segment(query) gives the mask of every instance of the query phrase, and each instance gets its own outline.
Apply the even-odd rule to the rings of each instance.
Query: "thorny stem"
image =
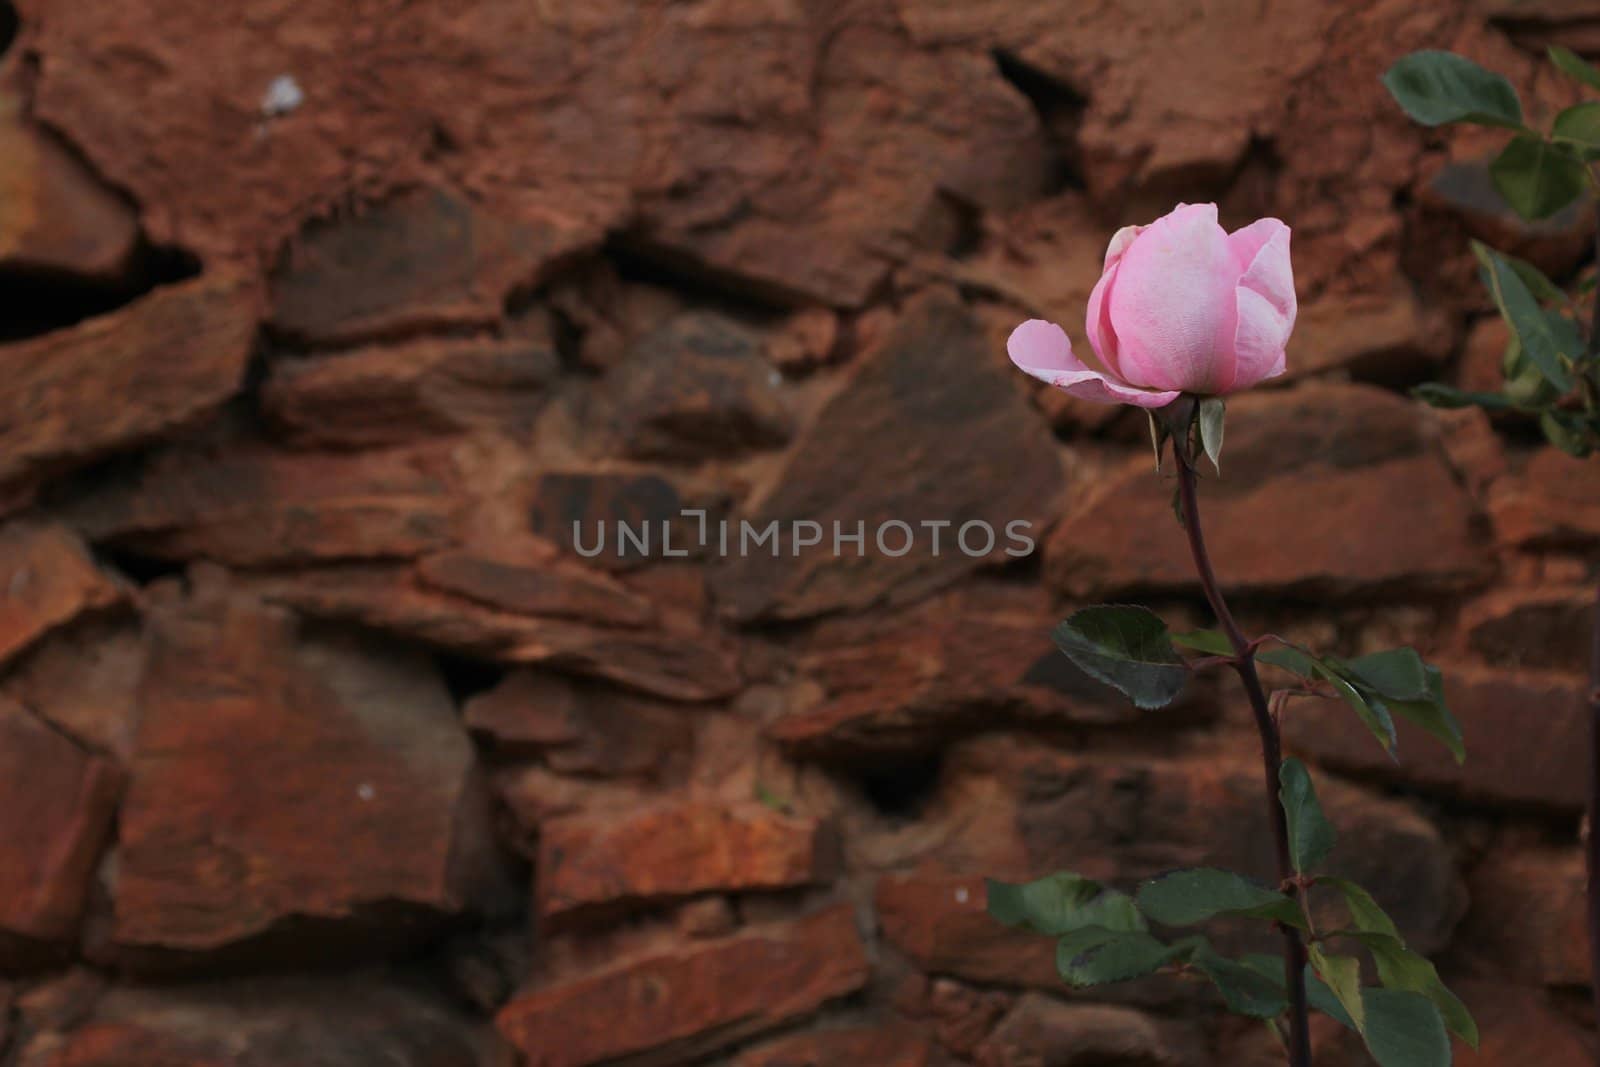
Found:
[[[1186,446],[1186,433],[1174,434],[1182,517],[1196,569],[1207,599],[1235,654],[1231,664],[1239,675],[1249,699],[1260,738],[1266,793],[1280,883],[1293,892],[1295,874],[1290,857],[1287,817],[1279,798],[1279,775],[1282,758],[1278,722],[1271,710],[1255,665],[1256,644],[1245,638],[1221,593],[1204,541],[1198,510],[1197,476]],[[1290,1000],[1288,1047],[1290,1067],[1311,1067],[1311,1057],[1305,977],[1307,950],[1297,930],[1283,925],[1285,978]]]

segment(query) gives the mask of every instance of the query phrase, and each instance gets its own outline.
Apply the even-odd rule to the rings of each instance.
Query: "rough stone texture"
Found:
[[[1473,902],[1463,932],[1472,950],[1487,957],[1498,971],[1508,978],[1546,986],[1580,986],[1590,981],[1591,969],[1587,954],[1586,879],[1583,860],[1577,852],[1552,849],[1520,849],[1508,846],[1504,855],[1476,870],[1468,883]]]
[[[102,185],[61,143],[25,118],[23,98],[13,90],[0,88],[0,159],[6,160],[0,180],[0,270],[50,274],[103,282],[116,280],[129,266],[138,238],[137,219],[129,203]]]
[[[84,750],[11,701],[0,701],[0,966],[23,951],[26,943],[66,941],[75,935],[89,889],[89,881],[111,829],[120,783],[115,765]]]
[[[1389,102],[1378,76],[1406,50],[1450,47],[1508,75],[1535,122],[1581,98],[1543,54],[1552,41],[1600,55],[1600,9],[1588,0],[1038,0],[500,0],[208,3],[198,0],[0,0],[0,147],[0,1026],[5,1067],[576,1066],[1037,1067],[1042,1063],[1281,1066],[1265,1028],[1225,1019],[1201,984],[1164,977],[1065,997],[1046,940],[998,927],[982,911],[982,882],[1072,867],[1122,886],[1171,867],[1216,863],[1271,878],[1263,793],[1247,709],[1224,671],[1159,712],[1135,711],[1051,650],[1050,626],[1089,598],[1146,601],[1176,629],[1210,624],[1138,413],[1075,400],[1015,372],[1003,344],[1022,318],[1056,319],[1084,352],[1083,310],[1111,234],[1186,202],[1214,201],[1229,229],[1271,215],[1291,225],[1301,312],[1284,378],[1230,403],[1228,446],[1201,499],[1218,569],[1243,623],[1346,656],[1404,643],[1443,665],[1469,740],[1465,769],[1409,729],[1391,765],[1344,709],[1292,704],[1288,730],[1342,836],[1335,867],[1365,882],[1481,1013],[1487,1062],[1579,1062],[1585,975],[1575,918],[1582,692],[1600,527],[1598,467],[1552,454],[1517,413],[1427,412],[1406,396],[1422,380],[1494,388],[1506,337],[1478,284],[1469,238],[1489,241],[1571,285],[1589,270],[1593,212],[1521,224],[1492,195],[1486,166],[1506,134],[1478,128],[1419,129]],[[871,537],[888,520],[945,525],[896,559]],[[735,559],[743,521],[780,524],[784,548]],[[1319,1065],[1367,1063],[1330,1027],[1316,1031]],[[981,519],[1000,535],[983,559],[960,551],[957,529]],[[1242,926],[1218,924],[1216,944],[1271,949]],[[794,521],[820,523],[824,544],[793,553]],[[1010,522],[1028,522],[1035,552],[1006,556]]]
[[[852,1063],[877,1067],[931,1067],[934,1053],[930,1042],[909,1029],[887,1027],[879,1029],[842,1029],[800,1034],[758,1046],[735,1059],[732,1067],[831,1067],[838,1064]]]
[[[1474,529],[1475,507],[1430,436],[1426,413],[1388,393],[1357,387],[1315,386],[1288,394],[1266,393],[1240,398],[1232,407],[1223,475],[1209,482],[1203,508],[1213,565],[1230,587],[1244,593],[1368,596],[1381,592],[1458,590],[1487,578],[1491,562]],[[1151,474],[1148,458],[1132,460],[1058,526],[1045,547],[1048,574],[1056,585],[1075,597],[1111,597],[1197,587],[1181,527],[1172,521],[1169,494]]]
[[[496,752],[504,756],[539,757],[547,767],[559,773],[607,777],[628,776],[656,777],[683,759],[693,748],[692,718],[677,706],[610,686],[583,684],[537,668],[514,670],[501,684],[466,701],[462,718],[469,729],[490,739]]]
[[[111,941],[116,952],[136,957],[139,949],[195,954],[273,938],[293,919],[326,925],[330,944],[363,934],[401,939],[428,920],[487,905],[497,874],[469,742],[454,719],[447,691],[427,661],[390,656],[368,641],[300,639],[291,617],[222,586],[208,584],[156,607],[151,619],[151,651],[138,691],[142,714],[120,826]]]
[[[46,1031],[22,1047],[19,1067],[120,1067],[135,1063],[157,1067],[276,1067],[290,1062],[321,1067],[366,1067],[377,1062],[402,1067],[480,1067],[483,1063],[484,1037],[445,1006],[398,985],[337,980],[267,980],[234,981],[165,989],[137,987],[112,991],[96,1003],[88,1018],[69,1033]]]
[[[521,1051],[530,1067],[584,1067],[661,1046],[675,1048],[675,1058],[692,1058],[694,1050],[712,1049],[814,1012],[826,1002],[861,988],[870,970],[850,907],[835,906],[777,927],[741,933],[725,939],[700,943],[671,955],[651,956],[617,964],[600,972],[536,987],[518,995],[498,1016],[499,1030]]]
[[[372,347],[324,358],[276,361],[260,394],[263,410],[292,442],[310,447],[369,448],[402,443],[437,434],[497,428],[510,433],[527,432],[546,399],[549,387],[559,372],[559,360],[550,344],[515,340],[497,341],[422,339],[407,343]]]
[[[330,560],[409,557],[450,544],[462,502],[455,463],[449,449],[432,446],[333,456],[253,448],[216,453],[213,449],[180,448],[151,455],[136,477],[96,487],[62,509],[63,517],[77,526],[89,540],[165,560],[201,558],[243,567],[312,563]]]
[[[40,637],[83,614],[103,610],[121,600],[125,591],[95,564],[81,542],[69,531],[58,525],[10,524],[0,529],[0,655],[0,660],[8,659]]]
[[[255,336],[256,314],[249,287],[239,281],[200,279],[154,292],[121,309],[71,328],[0,346],[0,484],[8,491],[181,429],[212,413],[240,388]]]
[[[1036,520],[1060,487],[1061,472],[1045,428],[1033,419],[987,349],[975,320],[951,299],[932,295],[911,305],[881,346],[859,358],[850,381],[805,430],[776,484],[747,518],[758,529],[779,523],[782,555],[774,560],[761,549],[725,562],[714,570],[714,592],[737,619],[795,618],[917,597],[952,582],[975,567],[984,554],[1005,552],[1008,522]],[[935,555],[925,521],[951,523],[951,516],[988,525],[989,537],[974,529],[971,556],[954,543],[960,525],[944,529],[941,550]],[[889,532],[880,545],[878,523],[905,523],[927,543],[923,551],[903,552],[904,533]],[[859,521],[867,524],[865,545],[833,554],[835,523],[848,535]],[[819,523],[821,545],[804,549],[793,544],[792,523]]]
[[[688,313],[636,341],[607,387],[606,399],[613,407],[622,451],[636,459],[695,460],[781,446],[791,435],[790,417],[779,389],[780,377],[765,357],[757,334],[723,317]]]
[[[1343,703],[1324,698],[1291,704],[1285,719],[1286,743],[1336,768],[1422,786],[1480,800],[1574,811],[1583,808],[1587,777],[1587,715],[1583,687],[1570,677],[1533,672],[1509,673],[1445,663],[1446,700],[1461,725],[1470,758],[1460,766],[1442,745],[1408,722],[1397,723],[1400,763],[1393,762]]]
[[[790,818],[755,805],[734,809],[690,801],[626,813],[550,820],[541,825],[537,886],[541,914],[551,916],[591,906],[720,890],[775,890],[823,882],[835,872],[834,846],[829,829],[815,820]]]
[[[796,706],[768,724],[767,735],[797,755],[812,759],[869,761],[894,754],[935,749],[952,738],[989,729],[1006,720],[1045,728],[1081,725],[1151,724],[1152,716],[1140,712],[1073,666],[1047,637],[1054,615],[1041,597],[991,594],[936,598],[888,624],[879,617],[868,623],[848,622],[821,630],[821,639],[802,663],[823,694],[820,699]],[[1184,720],[1185,704],[1163,710],[1159,718],[1167,724]]]
[[[1533,454],[1516,476],[1499,482],[1489,505],[1499,540],[1518,547],[1592,548],[1600,536],[1600,475],[1595,464],[1584,462],[1550,448]]]
[[[1192,1047],[1186,1049],[1164,1033],[1150,1017],[1129,1008],[1099,1005],[1068,1004],[1036,994],[1025,995],[978,1052],[976,1062],[986,1067],[1023,1067],[1040,1062],[1068,1067],[1093,1065],[1152,1067],[1193,1062],[1199,1059]]]

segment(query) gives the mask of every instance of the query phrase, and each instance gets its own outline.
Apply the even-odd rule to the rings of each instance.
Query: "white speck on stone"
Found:
[[[774,368],[769,374],[769,385],[775,388],[781,385],[783,380],[781,372]]]
[[[359,799],[365,802],[369,802],[374,799],[376,791],[370,783],[362,783],[357,786],[356,792]]]
[[[272,80],[262,98],[260,105],[262,115],[267,118],[274,118],[289,114],[301,106],[305,99],[304,93],[293,76],[288,74],[282,74]]]
[[[960,887],[955,890],[955,898],[958,904],[964,904],[968,903],[970,895],[968,889],[964,887]]]

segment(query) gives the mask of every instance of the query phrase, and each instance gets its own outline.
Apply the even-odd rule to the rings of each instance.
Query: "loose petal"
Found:
[[[1126,403],[1145,408],[1163,407],[1179,397],[1178,391],[1149,391],[1130,386],[1105,373],[1088,367],[1073,354],[1069,338],[1058,325],[1038,319],[1025,322],[1015,329],[1008,340],[1007,348],[1012,362],[1029,375],[1083,399],[1106,404]]]
[[[1235,301],[1233,291],[1241,275],[1213,205],[1184,205],[1144,229],[1120,257],[1116,285],[1109,297],[1109,317],[1117,339],[1117,370],[1131,384],[1152,388],[1212,395],[1234,378],[1233,352],[1227,342],[1234,334]]]
[[[1281,375],[1286,370],[1286,346],[1293,320],[1286,319],[1278,309],[1258,293],[1241,285],[1237,290],[1237,323],[1234,341],[1237,368],[1234,379],[1224,392],[1232,392],[1249,388],[1263,380]]]

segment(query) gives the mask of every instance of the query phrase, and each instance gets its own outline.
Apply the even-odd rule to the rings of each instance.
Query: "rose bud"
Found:
[[[1009,358],[1025,372],[1082,399],[1160,409],[1182,395],[1221,396],[1240,391],[1285,371],[1285,347],[1295,321],[1297,306],[1290,259],[1290,229],[1276,218],[1261,219],[1229,235],[1219,226],[1215,204],[1181,205],[1149,226],[1121,228],[1110,240],[1101,277],[1089,297],[1085,329],[1096,357],[1091,362],[1077,358],[1062,327],[1044,320],[1030,320],[1015,328],[1008,341]]]

